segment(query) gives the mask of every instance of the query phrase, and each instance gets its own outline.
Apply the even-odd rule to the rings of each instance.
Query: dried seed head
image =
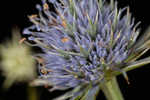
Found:
[[[15,36],[14,34],[13,39],[12,41],[8,41],[5,45],[0,45],[0,54],[2,59],[1,63],[1,67],[0,69],[2,70],[2,74],[6,77],[6,79],[4,83],[5,88],[9,88],[12,84],[12,83],[17,82],[27,81],[32,79],[35,78],[36,73],[35,66],[35,62],[32,56],[31,57],[31,52],[29,47],[23,44],[18,44],[21,43],[26,39],[24,38],[20,40],[22,41],[19,41],[19,37],[15,35],[20,35],[15,33],[14,32]],[[17,30],[16,32],[18,32]]]

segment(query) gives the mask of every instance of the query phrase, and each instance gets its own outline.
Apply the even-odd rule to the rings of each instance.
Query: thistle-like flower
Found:
[[[30,34],[29,40],[35,42],[34,45],[40,47],[43,51],[43,53],[35,55],[37,56],[40,63],[41,63],[39,67],[40,73],[40,79],[47,81],[47,85],[52,86],[51,90],[63,90],[73,88],[73,90],[60,98],[63,99],[69,98],[73,99],[78,98],[83,98],[89,100],[93,100],[94,96],[99,90],[99,84],[103,84],[105,81],[109,81],[113,76],[117,75],[122,72],[128,82],[128,78],[125,72],[132,69],[135,64],[142,65],[150,62],[144,63],[136,61],[139,57],[145,53],[149,49],[148,45],[150,41],[148,41],[150,35],[143,35],[142,38],[143,40],[141,42],[141,37],[138,41],[137,39],[139,32],[137,28],[138,24],[134,24],[134,19],[132,19],[129,10],[129,8],[125,8],[118,10],[117,3],[112,0],[110,3],[104,2],[101,0],[53,0],[45,1],[47,0],[42,0],[43,6],[37,5],[37,9],[39,10],[39,15],[32,15],[28,18],[33,22],[32,26],[25,29],[23,34]],[[53,4],[54,10],[51,12],[49,4]],[[127,12],[126,15],[122,13]]]

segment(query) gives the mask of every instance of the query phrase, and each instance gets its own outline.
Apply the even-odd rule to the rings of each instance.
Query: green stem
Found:
[[[113,77],[113,78],[108,81],[107,81],[102,84],[101,83],[101,88],[104,93],[106,98],[108,99],[106,100],[124,100],[121,92],[117,82],[116,77]]]
[[[27,90],[28,94],[27,92],[28,96],[28,100],[38,100],[38,97],[37,92],[35,87],[27,87]]]

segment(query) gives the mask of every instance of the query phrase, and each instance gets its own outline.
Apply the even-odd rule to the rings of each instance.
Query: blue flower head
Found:
[[[147,48],[140,49],[136,43],[137,37],[140,31],[136,29],[138,25],[134,25],[134,19],[131,18],[131,14],[129,12],[129,8],[117,9],[117,3],[111,0],[111,3],[106,2],[101,0],[53,0],[42,0],[43,6],[37,5],[39,13],[38,15],[32,15],[28,17],[34,24],[24,30],[24,34],[30,34],[29,40],[34,42],[36,46],[40,47],[42,49],[43,53],[35,55],[41,58],[45,61],[38,68],[40,71],[40,78],[47,81],[49,85],[53,87],[51,90],[63,90],[71,88],[81,87],[74,92],[73,96],[78,96],[81,91],[86,91],[86,88],[80,88],[90,84],[94,88],[108,76],[114,71],[121,71],[125,67],[126,63],[131,62],[137,59],[137,54],[141,53],[141,52]],[[51,12],[49,4],[53,4],[54,10]],[[124,14],[122,13],[127,12]]]

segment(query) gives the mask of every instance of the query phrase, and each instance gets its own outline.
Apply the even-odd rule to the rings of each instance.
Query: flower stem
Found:
[[[27,87],[28,100],[39,100],[38,97],[38,95],[35,87]]]
[[[107,81],[102,84],[101,83],[101,88],[105,95],[107,99],[108,100],[124,100],[124,99],[121,92],[117,82],[116,77],[113,77],[113,78],[108,81]]]

